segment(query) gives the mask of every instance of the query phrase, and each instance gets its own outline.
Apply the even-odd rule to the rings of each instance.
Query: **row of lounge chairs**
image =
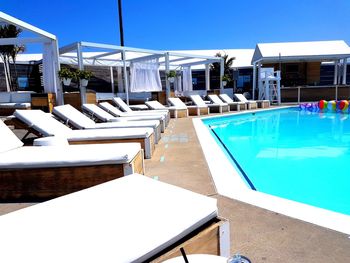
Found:
[[[3,238],[0,244],[4,251],[0,256],[3,261],[10,262],[34,261],[43,262],[55,255],[55,262],[74,261],[138,262],[160,262],[180,254],[180,248],[184,248],[188,254],[197,253],[229,256],[230,252],[229,229],[227,221],[218,217],[216,200],[139,175],[144,173],[144,158],[151,158],[154,146],[159,140],[169,121],[169,111],[131,112],[121,112],[109,103],[102,103],[98,106],[89,104],[83,105],[84,114],[69,105],[55,107],[52,115],[38,110],[17,110],[8,122],[19,128],[25,128],[42,137],[34,141],[34,146],[25,146],[4,123],[0,120],[0,199],[8,201],[38,201],[56,198],[0,217],[0,229]],[[25,253],[18,253],[18,249],[22,249]]]
[[[193,115],[197,116],[204,115],[214,112],[220,113],[232,111],[239,111],[248,109],[265,108],[270,106],[269,100],[254,101],[248,100],[241,94],[234,94],[238,101],[234,101],[226,94],[220,94],[219,96],[215,95],[208,95],[208,99],[210,100],[210,103],[205,102],[199,95],[191,95],[190,98],[194,105],[187,105],[178,98],[169,98],[168,100],[172,107],[166,107],[158,102],[156,101],[145,102],[146,105],[153,109],[166,109],[173,110],[175,117],[186,117],[189,115]]]

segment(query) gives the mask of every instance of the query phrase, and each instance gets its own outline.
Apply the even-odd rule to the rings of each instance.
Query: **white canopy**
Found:
[[[124,84],[126,95],[126,100],[129,101],[128,96],[129,88],[129,81],[127,71],[127,67],[138,62],[147,61],[157,59],[158,67],[165,69],[166,73],[173,69],[177,69],[183,66],[192,66],[209,64],[215,62],[219,62],[221,66],[220,83],[220,87],[223,88],[222,82],[222,78],[224,71],[223,59],[219,57],[188,54],[174,52],[143,49],[128,47],[124,47],[112,45],[87,42],[76,42],[59,49],[60,59],[64,59],[69,64],[73,64],[77,63],[79,65],[79,69],[83,69],[85,65],[92,65],[96,66],[100,65],[109,66],[123,66]],[[90,52],[92,49],[105,50],[99,53],[83,52],[83,48],[89,48]],[[166,80],[166,93],[168,99],[170,92],[170,84],[167,78]],[[84,103],[86,98],[84,87],[80,87],[82,99],[82,103]],[[76,54],[71,52],[76,51]]]
[[[272,43],[261,43],[257,44],[251,63],[253,64],[257,62],[265,63],[269,62],[282,61],[299,61],[312,60],[316,61],[329,60],[333,60],[342,59],[350,57],[350,47],[342,39],[337,41],[323,41],[301,42]]]
[[[57,104],[59,105],[63,103],[63,98],[58,77],[59,64],[58,61],[58,45],[57,40],[55,36],[49,33],[20,20],[17,19],[2,12],[0,12],[0,22],[11,24],[23,30],[31,32],[35,34],[35,37],[17,38],[0,38],[0,45],[16,45],[32,43],[39,43],[43,44],[43,73],[44,91],[50,93],[56,93]]]

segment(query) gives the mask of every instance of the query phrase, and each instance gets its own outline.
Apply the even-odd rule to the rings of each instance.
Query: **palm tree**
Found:
[[[15,86],[12,79],[11,75],[10,66],[10,60],[12,60],[12,62],[15,66],[16,58],[17,54],[24,51],[24,46],[10,45],[0,45],[0,56],[4,64],[5,78],[6,78],[7,88],[8,91],[15,90]],[[19,35],[22,31],[22,29],[16,27],[16,26],[10,24],[6,24],[1,26],[0,27],[0,38],[15,38],[19,36]],[[16,67],[14,66],[15,68],[15,73],[17,77]]]
[[[230,77],[231,81],[228,82],[228,86],[233,85],[232,78],[231,74],[232,76],[231,68],[232,64],[235,59],[235,57],[233,57],[229,58],[227,54],[222,55],[221,53],[216,53],[215,57],[220,57],[224,59],[224,75],[226,75]],[[210,74],[213,78],[212,77],[212,81],[214,85],[218,85],[220,77],[220,64],[219,62],[215,62],[211,64],[210,65],[210,69],[211,73]]]

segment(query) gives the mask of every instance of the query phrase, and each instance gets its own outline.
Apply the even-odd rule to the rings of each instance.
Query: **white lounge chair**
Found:
[[[154,142],[154,134],[152,128],[120,128],[102,129],[80,130],[73,130],[57,120],[53,118],[51,114],[47,114],[40,110],[16,110],[14,113],[15,118],[11,121],[19,127],[30,129],[34,133],[39,136],[58,136],[66,138],[70,144],[85,144],[108,143],[125,142],[123,143],[133,142],[137,142],[141,144],[141,146],[145,153],[145,158],[151,158],[153,152],[155,147]]]
[[[122,128],[152,128],[154,132],[156,144],[160,140],[161,132],[161,128],[159,120],[137,121],[124,121],[119,118],[112,117],[108,122],[97,123],[67,103],[66,105],[56,106],[53,110],[53,114],[59,118],[65,123],[70,125],[77,129],[83,130],[84,129],[99,129]],[[81,106],[83,110],[90,107],[91,109],[94,105],[98,110],[104,111],[95,104],[85,104]],[[93,105],[91,107],[88,105]]]
[[[231,99],[227,94],[220,94],[219,96],[222,101],[226,103],[230,106],[230,111],[237,110],[235,111],[245,110],[247,109],[246,104],[245,102],[236,102]]]
[[[145,114],[150,113],[165,113],[169,114],[169,111],[166,109],[157,110],[151,109],[146,105],[144,105],[148,108],[145,110],[144,108],[141,110],[134,111],[131,107],[132,106],[127,105],[120,97],[115,97],[111,100],[123,111],[129,113]]]
[[[230,111],[230,107],[229,107],[228,103],[223,102],[217,95],[215,95],[211,94],[213,95],[208,95],[209,100],[213,103],[212,104],[220,105],[221,106],[220,113],[225,112],[226,112]]]
[[[114,106],[107,102],[103,102],[98,104],[98,106],[108,113],[114,117],[120,117],[124,118],[129,121],[151,120],[158,120],[161,122],[162,126],[162,132],[164,132],[166,127],[167,126],[169,122],[170,114],[166,113],[159,113],[139,114],[133,112],[131,113],[127,112],[123,112]]]
[[[150,109],[155,110],[169,110],[172,118],[179,118],[188,117],[188,111],[187,107],[182,105],[180,106],[174,106],[166,107],[157,101],[155,100],[153,101],[146,101],[145,103]]]
[[[131,174],[135,172],[143,173],[143,154],[139,143],[126,143],[83,145],[68,145],[68,142],[62,138],[59,139],[60,144],[51,146],[23,146],[23,144],[11,130],[0,120],[0,202],[17,201],[36,201],[53,198],[58,196],[76,191],[123,176]],[[52,141],[58,141],[52,136]]]
[[[184,103],[178,98],[169,98],[168,100],[171,105],[177,107],[183,107],[181,108],[187,107],[189,115],[194,115],[196,116],[205,115],[209,114],[209,110],[207,106],[188,105],[187,105]]]
[[[229,226],[228,222],[218,217],[218,211],[216,199],[208,197],[140,175],[134,174],[86,189],[81,191],[7,214],[0,217],[0,227],[1,237],[0,241],[1,251],[0,257],[2,262],[27,262],[46,263],[50,261],[57,262],[160,262],[179,255],[181,248],[196,254],[211,254],[229,257],[230,243]]]
[[[252,109],[257,109],[258,106],[257,101],[253,100],[248,100],[242,95],[244,94],[240,94],[236,93],[234,95],[237,100],[242,102],[246,103],[247,107],[249,110]]]
[[[205,101],[198,95],[190,95],[190,98],[195,105],[203,107],[206,105],[209,109],[209,113],[216,112],[222,113],[222,106],[219,104],[213,104],[215,103],[209,104],[205,103]]]

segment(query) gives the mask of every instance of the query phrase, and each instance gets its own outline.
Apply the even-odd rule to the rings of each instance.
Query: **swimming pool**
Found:
[[[208,119],[203,120],[204,124],[208,127],[212,135],[236,168],[244,181],[251,189],[276,196],[326,209],[345,214],[350,216],[350,198],[348,169],[350,158],[350,120],[347,115],[338,113],[317,113],[301,111],[296,108],[291,108],[264,112],[257,112],[225,117]]]

